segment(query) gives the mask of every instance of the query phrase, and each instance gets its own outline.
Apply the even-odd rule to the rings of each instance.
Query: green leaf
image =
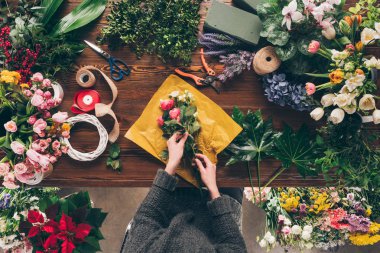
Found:
[[[267,40],[274,45],[279,46],[285,46],[288,42],[290,38],[290,36],[289,32],[286,31],[274,30],[268,34]],[[289,45],[285,48],[294,50],[293,49],[293,48]],[[295,48],[295,45],[294,46]]]
[[[101,250],[98,239],[94,237],[90,236],[89,236],[85,238],[85,241],[90,245],[97,251],[100,251]]]
[[[311,41],[312,40],[307,38],[303,38],[299,40],[298,39],[297,45],[298,51],[307,56],[311,56],[312,54],[308,52],[308,48]]]
[[[265,15],[276,13],[276,11],[279,7],[278,5],[278,1],[261,1],[257,6],[256,11],[257,9],[257,13],[261,16],[267,16]]]
[[[263,22],[263,29],[260,34],[263,37],[268,37],[273,31],[278,30],[282,31],[281,24],[281,18],[278,18],[278,16],[274,16],[267,19]]]
[[[274,140],[274,146],[270,154],[282,161],[282,166],[285,168],[289,168],[295,166],[300,174],[304,177],[308,175],[317,175],[316,170],[312,167],[314,162],[317,158],[316,152],[317,148],[315,142],[310,138],[310,134],[308,129],[306,125],[304,125],[298,130],[300,131],[295,132],[286,124],[282,133],[277,133]]]
[[[42,16],[40,20],[44,27],[49,22],[52,17],[57,11],[61,4],[62,4],[63,0],[42,0],[41,4],[42,10]]]
[[[114,143],[112,144],[111,144],[109,152],[111,158],[113,159],[117,159],[120,155],[120,147],[118,143]]]
[[[244,120],[242,118],[242,113],[235,107],[234,112],[235,116],[237,116],[240,122],[236,122],[242,126],[243,130],[235,140],[228,146],[227,151],[232,154],[226,165],[231,165],[237,162],[246,161],[256,161],[260,159],[268,154],[273,144],[273,136],[274,134],[271,121],[264,121],[260,111],[257,111],[254,113],[250,111],[245,115]]]
[[[297,51],[297,46],[295,42],[294,41],[290,41],[286,46],[282,47],[276,47],[275,49],[276,53],[281,60],[282,61],[286,61],[290,59],[296,55]]]
[[[357,3],[356,3],[355,7],[351,7],[347,10],[350,10],[348,11],[354,14],[357,14],[361,9],[361,5]]]
[[[86,25],[100,16],[104,11],[106,6],[107,0],[84,0],[81,4],[77,6],[74,10],[59,21],[53,28],[51,32],[51,36],[58,36],[72,31],[82,27]]]

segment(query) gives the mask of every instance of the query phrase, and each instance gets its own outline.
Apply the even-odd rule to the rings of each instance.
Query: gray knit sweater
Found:
[[[227,196],[222,196],[212,201],[202,201],[198,194],[176,194],[175,190],[177,183],[176,178],[170,175],[163,170],[159,170],[154,181],[152,188],[138,210],[133,220],[132,226],[129,233],[124,250],[125,253],[180,253],[184,252],[193,253],[205,253],[218,252],[223,253],[232,252],[236,253],[247,252],[245,244],[236,221],[235,217],[240,216],[241,210],[240,204],[235,200]]]

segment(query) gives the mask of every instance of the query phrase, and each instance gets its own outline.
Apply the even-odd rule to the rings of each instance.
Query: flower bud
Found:
[[[335,39],[336,35],[336,32],[333,26],[332,25],[326,28],[327,29],[322,30],[322,34],[326,39],[331,40]]]
[[[380,124],[380,110],[376,109],[375,111],[374,109],[373,116],[373,120],[374,124]]]
[[[334,102],[334,97],[335,99],[336,95],[331,93],[332,94],[327,94],[322,97],[321,99],[321,103],[323,107],[327,107],[331,106]]]
[[[320,120],[323,116],[324,115],[324,111],[323,108],[319,107],[317,108],[315,108],[310,114],[311,118],[312,118],[316,121]]]
[[[344,19],[345,20],[341,20],[339,23],[339,28],[342,33],[347,36],[351,34],[352,31],[350,26],[348,22]]]
[[[330,115],[329,120],[330,121],[334,124],[338,124],[342,122],[345,116],[345,114],[344,110],[340,109],[341,108],[337,108],[333,110]]]

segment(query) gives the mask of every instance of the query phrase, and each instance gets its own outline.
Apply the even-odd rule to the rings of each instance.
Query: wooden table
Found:
[[[156,57],[146,55],[139,59],[125,47],[111,54],[125,60],[133,68],[130,76],[117,84],[119,91],[119,96],[113,108],[119,119],[121,126],[121,133],[119,141],[121,148],[121,158],[123,169],[121,173],[117,173],[106,167],[107,152],[93,162],[77,162],[68,157],[61,158],[55,166],[53,174],[44,180],[42,185],[47,186],[74,187],[94,186],[101,187],[149,187],[159,167],[163,167],[163,164],[133,143],[125,138],[124,134],[138,118],[152,96],[162,83],[169,75],[174,73],[175,66],[164,64]],[[267,101],[259,77],[252,71],[248,71],[239,77],[225,84],[223,92],[219,95],[211,88],[203,89],[202,92],[222,107],[226,112],[230,113],[235,105],[244,111],[261,109],[265,117],[272,117],[276,128],[280,129],[283,121],[294,127],[300,127],[304,122],[313,127],[313,123],[308,113],[297,112],[289,108],[283,108]],[[231,167],[224,167],[224,161],[220,161],[218,165],[217,177],[219,186],[230,187],[240,187],[249,185],[247,170],[243,164]],[[98,143],[98,137],[95,128],[87,124],[78,125],[72,131],[71,144],[80,151],[90,151],[95,149]],[[295,169],[290,169],[272,183],[272,186],[319,186],[325,183],[322,177],[316,177],[303,179]],[[60,82],[64,88],[65,96],[61,110],[69,111],[74,94],[80,89],[75,80],[75,68],[71,73],[62,73],[59,77]],[[90,49],[86,48],[77,61],[78,68],[87,65],[94,65],[109,74],[108,63]],[[95,41],[100,28],[106,23],[105,18],[109,12],[108,8],[102,18],[85,30],[84,38],[90,41]],[[272,177],[279,165],[278,161],[266,160],[261,167],[262,182],[264,183]],[[104,103],[110,101],[111,97],[110,91],[105,82],[100,78],[95,88],[101,95]],[[189,70],[201,76],[203,73],[198,51],[193,54],[193,61]],[[100,119],[109,131],[114,123],[111,117],[107,117]],[[70,11],[80,0],[70,0],[66,6],[64,12]],[[215,61],[213,67],[219,74],[222,70],[222,66]],[[371,49],[372,53],[379,55],[379,49]],[[106,46],[102,47],[107,50]]]

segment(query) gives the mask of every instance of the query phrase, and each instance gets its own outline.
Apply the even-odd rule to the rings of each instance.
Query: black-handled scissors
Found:
[[[131,71],[127,64],[124,61],[117,58],[113,57],[99,47],[92,43],[86,40],[83,41],[88,45],[88,46],[107,60],[110,66],[111,78],[116,81],[119,81],[123,79],[124,75],[127,76],[129,75]]]

